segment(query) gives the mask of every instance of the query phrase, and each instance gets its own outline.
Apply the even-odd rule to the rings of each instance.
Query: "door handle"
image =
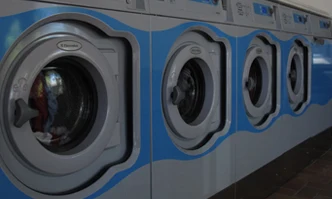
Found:
[[[31,108],[29,106],[24,100],[20,98],[21,99],[16,100],[15,103],[15,109],[16,107],[15,114],[15,120],[14,125],[19,128],[20,128],[27,122],[31,119],[32,119],[38,116],[39,115],[39,111]]]

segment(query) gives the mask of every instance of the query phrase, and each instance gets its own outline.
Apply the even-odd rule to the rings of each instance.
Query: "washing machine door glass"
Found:
[[[297,77],[296,73],[297,75],[296,64],[294,59],[293,57],[291,64],[290,75],[291,87],[293,91],[295,90],[296,80],[296,75]]]
[[[303,106],[302,106],[305,101],[305,83],[304,79],[306,75],[305,76],[304,55],[303,48],[295,44],[291,50],[289,54],[288,62],[287,67],[287,75],[288,77],[287,82],[288,96],[291,107],[295,112],[301,111]]]
[[[72,149],[77,146],[80,142],[84,140],[91,129],[95,119],[97,108],[97,96],[95,86],[91,76],[88,74],[80,64],[67,58],[60,58],[50,63],[39,73],[32,86],[29,97],[29,107],[38,112],[38,116],[30,120],[31,128],[37,140],[47,149],[55,153],[64,152]]]
[[[261,67],[259,62],[257,58],[253,61],[253,62],[250,69],[249,74],[248,80],[246,84],[248,89],[250,98],[253,104],[253,105],[257,106],[258,103],[262,93],[262,86],[263,80]]]
[[[296,94],[298,94],[302,85],[301,84],[301,72],[302,66],[300,59],[298,55],[294,55],[291,62],[289,74],[289,77],[292,91]]]
[[[205,85],[204,76],[200,66],[195,59],[190,59],[192,60],[187,61],[181,71],[178,80],[177,86],[175,87],[171,97],[172,97],[173,104],[177,105],[180,114],[183,120],[188,124],[190,124],[195,121],[201,112],[204,103],[205,95]]]

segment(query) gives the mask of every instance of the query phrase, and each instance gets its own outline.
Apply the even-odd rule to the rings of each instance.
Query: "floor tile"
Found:
[[[312,199],[317,196],[320,190],[315,188],[309,187],[305,186],[307,187],[305,187],[298,192],[295,196],[297,197],[295,198],[308,199]]]
[[[290,189],[293,190],[298,191],[304,187],[308,182],[307,180],[302,178],[296,177],[295,178],[286,183],[283,187],[284,188]]]
[[[284,195],[282,194],[280,194],[276,193],[272,195],[267,198],[268,199],[295,199],[293,197]]]
[[[297,190],[290,189],[281,187],[276,193],[277,193],[289,196],[294,196],[297,192]]]

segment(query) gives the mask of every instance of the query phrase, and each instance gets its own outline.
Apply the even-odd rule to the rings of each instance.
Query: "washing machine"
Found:
[[[306,124],[311,124],[308,119],[312,117],[312,113],[307,109],[310,103],[312,94],[311,90],[312,82],[312,46],[315,42],[312,32],[311,18],[315,17],[314,15],[285,5],[279,5],[280,19],[282,31],[282,37],[281,35],[283,49],[282,56],[282,76],[282,110],[285,120],[284,125],[288,130],[288,134],[284,136],[284,150],[287,151],[309,138],[311,137],[313,132],[316,132],[314,125],[303,125]],[[317,126],[321,126],[320,122],[317,122]]]
[[[249,1],[247,0],[230,1],[234,23],[238,27],[237,46],[237,126],[236,132],[232,138],[235,146],[235,177],[237,181],[245,177],[274,159],[281,155],[279,139],[280,139],[280,134],[277,129],[280,124],[277,124],[281,105],[281,56],[282,48],[279,37],[280,27],[278,16],[278,5],[272,2],[260,0]]]
[[[233,146],[230,137],[235,130],[235,79],[235,61],[236,45],[235,40],[236,28],[231,25],[221,24],[228,21],[227,6],[221,1],[166,1],[150,0],[150,12],[155,16],[151,16],[152,48],[152,143],[152,198],[164,199],[173,198],[208,198],[234,182],[233,166]]]
[[[150,198],[150,168],[149,85],[149,17],[141,13],[148,13],[148,3],[142,0],[128,2],[110,1],[63,1],[51,0],[42,2],[37,1],[5,0],[0,3],[2,29],[0,33],[0,94],[0,149],[1,165],[0,180],[2,187],[0,191],[1,196],[7,198]]]

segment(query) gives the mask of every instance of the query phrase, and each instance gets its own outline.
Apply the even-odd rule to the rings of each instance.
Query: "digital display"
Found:
[[[272,14],[271,7],[266,5],[255,3],[252,5],[254,6],[254,10],[255,14],[256,14],[264,16],[270,16],[271,18]]]

